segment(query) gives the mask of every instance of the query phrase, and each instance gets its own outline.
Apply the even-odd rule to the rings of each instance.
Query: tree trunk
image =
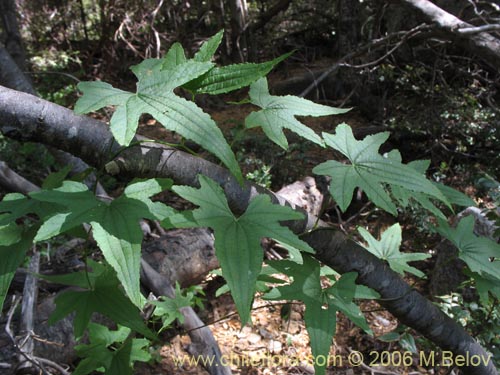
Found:
[[[5,34],[5,38],[4,43],[7,50],[21,70],[26,71],[26,56],[19,29],[19,25],[17,19],[16,5],[14,0],[2,0],[0,3],[0,13],[2,20],[2,24]]]
[[[247,53],[246,26],[248,14],[248,9],[246,0],[230,0],[231,20],[231,54],[233,59],[243,62],[247,60]]]

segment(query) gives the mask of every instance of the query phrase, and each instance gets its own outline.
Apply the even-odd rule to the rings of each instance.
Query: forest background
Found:
[[[219,65],[274,62],[264,69],[272,95],[295,95],[324,105],[352,110],[335,116],[298,118],[317,133],[334,133],[340,123],[349,123],[357,140],[389,130],[390,136],[379,152],[383,154],[397,148],[405,164],[422,158],[431,161],[426,172],[427,179],[451,186],[470,198],[447,217],[453,229],[467,213],[475,218],[475,232],[466,234],[471,242],[482,243],[476,235],[498,243],[500,188],[500,125],[499,120],[500,8],[495,1],[447,0],[350,1],[346,0],[204,1],[2,1],[1,6],[0,84],[73,109],[81,94],[76,85],[84,81],[104,81],[119,89],[135,92],[137,80],[130,68],[146,59],[161,58],[179,42],[189,58],[216,35],[223,36],[213,60]],[[460,258],[463,243],[444,240],[437,227],[436,212],[411,199],[392,216],[358,188],[349,207],[331,198],[328,188],[332,181],[312,168],[327,159],[346,160],[340,151],[329,150],[287,131],[288,147],[268,141],[266,132],[246,126],[245,116],[256,107],[248,101],[247,87],[217,96],[201,92],[194,101],[218,123],[248,181],[279,194],[367,247],[395,268],[391,260],[411,259],[413,268],[403,261],[402,274],[406,283],[433,302],[467,332],[500,363],[500,287],[473,276],[474,268]],[[211,233],[194,230],[168,232],[151,220],[143,222],[143,256],[169,281],[171,290],[179,280],[192,311],[207,323],[215,337],[200,339],[209,347],[220,345],[222,353],[237,352],[246,356],[268,353],[306,359],[311,356],[304,306],[294,303],[274,303],[261,298],[266,289],[259,290],[252,309],[252,325],[241,329],[232,299],[218,290],[224,283],[219,273],[204,277],[218,266]],[[327,366],[326,371],[338,373],[449,373],[460,370],[460,366],[438,366],[439,360],[424,367],[419,353],[442,355],[427,332],[402,324],[378,297],[359,303],[373,336],[339,313],[332,354],[344,357],[343,366]],[[38,143],[28,142],[22,131],[12,131],[13,118],[26,122],[5,98],[12,92],[3,92],[0,150],[2,194],[54,188],[65,178],[89,177],[86,166],[53,149],[59,146],[37,134]],[[188,352],[189,316],[183,323],[168,325],[162,345],[142,346],[148,362],[137,365],[135,372],[214,373],[226,370],[235,373],[305,373],[315,371],[310,363],[244,366],[234,364],[225,370],[174,362]],[[67,350],[42,349],[35,339],[31,349],[23,348],[9,332],[11,324],[33,340],[23,323],[24,313],[15,310],[15,299],[6,298],[1,322],[7,329],[0,342],[4,355],[0,360],[6,371],[18,371],[9,358],[13,352],[22,368],[40,369],[40,357],[57,371],[71,371],[77,363],[73,337],[63,343]],[[29,251],[40,259],[35,272],[59,274],[82,267],[82,243],[64,235],[40,242]],[[165,127],[151,115],[140,117],[138,134],[192,152],[218,163],[196,144]],[[107,174],[98,166],[92,183],[98,193],[119,197],[135,173]],[[52,303],[47,313],[35,312],[31,330],[43,332],[57,287],[49,281],[39,286],[39,303]],[[263,241],[266,263],[289,258],[285,244]],[[26,292],[27,273],[22,266],[13,276],[8,298]],[[164,192],[154,198],[178,209],[194,207],[185,200]],[[346,360],[353,351],[366,356],[362,365],[354,367]],[[93,118],[109,123],[113,111],[108,108],[92,114]],[[181,255],[169,264],[171,243],[179,243]],[[464,373],[494,373],[494,368],[471,367]],[[395,361],[393,353],[412,353],[410,362]],[[182,275],[172,272],[184,262],[192,262]],[[85,259],[101,260],[100,255],[85,249]],[[498,252],[490,254],[491,266],[498,270]],[[374,353],[386,353],[390,359],[372,361]],[[322,285],[329,287],[331,279],[323,272]],[[127,341],[121,336],[105,347]],[[341,274],[352,269],[340,266]]]

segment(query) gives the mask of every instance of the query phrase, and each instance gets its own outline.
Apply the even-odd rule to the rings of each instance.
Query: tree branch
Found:
[[[119,148],[107,127],[99,121],[82,116],[76,116],[69,110],[27,94],[17,92],[0,86],[0,130],[4,135],[22,140],[36,141],[57,146],[62,149],[70,151],[96,167],[105,167],[109,173],[139,177],[170,177],[178,184],[198,186],[197,176],[201,173],[217,181],[224,189],[232,209],[240,213],[244,211],[253,197],[258,194],[269,194],[275,202],[293,206],[271,192],[247,182],[241,187],[228,171],[207,161],[176,150],[155,144],[139,144],[129,147],[111,161],[110,156],[118,152]],[[446,350],[450,350],[456,355],[479,355],[489,358],[484,349],[457,324],[421,295],[409,286],[381,260],[375,257],[338,231],[329,228],[308,233],[304,239],[317,250],[315,256],[324,263],[341,272],[357,271],[360,282],[380,293],[384,306],[408,326],[414,328]],[[297,234],[313,228],[317,218],[307,214],[304,210],[295,208],[305,214],[305,219],[284,223]],[[497,375],[492,361],[485,361],[476,366],[463,367],[467,374]]]
[[[443,38],[454,41],[470,52],[478,55],[497,69],[500,64],[500,40],[487,33],[488,28],[484,27],[484,31],[477,32],[479,28],[465,22],[453,15],[449,13],[427,0],[398,0],[396,1],[418,12],[429,21],[437,25]],[[470,33],[466,30],[474,30]]]

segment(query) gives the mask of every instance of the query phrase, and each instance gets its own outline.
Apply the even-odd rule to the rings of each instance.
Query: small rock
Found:
[[[252,333],[248,335],[247,339],[249,343],[254,345],[262,340],[262,338],[259,334],[253,333]]]
[[[274,340],[270,340],[269,345],[269,351],[273,353],[280,353],[282,349],[282,345],[281,342]]]
[[[273,334],[269,331],[262,327],[258,330],[261,337],[268,340],[273,338]]]

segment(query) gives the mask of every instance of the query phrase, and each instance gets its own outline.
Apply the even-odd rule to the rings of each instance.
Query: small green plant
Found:
[[[500,300],[499,298],[500,290],[496,291],[495,296],[488,297],[479,304],[477,298],[470,300],[465,300],[463,290],[460,291],[440,297],[440,306],[444,312],[457,321],[465,328],[474,333],[475,337],[486,347],[490,348],[497,366],[500,365],[500,335],[497,333],[500,332],[500,312],[498,308]],[[462,288],[471,288],[470,282],[467,282]]]

